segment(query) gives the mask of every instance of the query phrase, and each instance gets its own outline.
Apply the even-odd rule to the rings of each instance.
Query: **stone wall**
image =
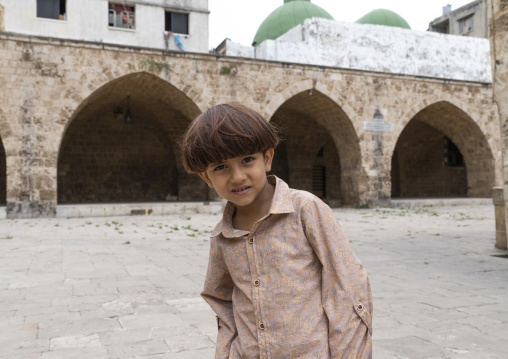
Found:
[[[112,110],[94,116],[77,118],[67,131],[60,152],[58,167],[58,203],[139,202],[177,200],[178,176],[176,162],[170,142],[159,124],[147,116],[133,118],[133,124],[126,124],[123,115],[114,115]],[[137,113],[133,107],[133,114]]]
[[[292,186],[312,190],[312,167],[326,161],[326,196],[347,205],[381,205],[390,199],[392,187],[390,176],[393,154],[402,131],[413,120],[421,121],[435,128],[453,141],[464,155],[467,170],[468,196],[488,196],[485,188],[501,184],[501,150],[498,115],[492,100],[492,87],[482,83],[430,79],[220,56],[133,49],[90,43],[0,34],[0,96],[0,137],[4,146],[7,168],[7,212],[9,217],[53,216],[57,210],[59,182],[62,175],[78,178],[80,174],[67,172],[63,162],[72,155],[71,144],[78,135],[92,136],[94,129],[81,125],[97,118],[110,119],[116,107],[124,108],[127,95],[131,98],[133,112],[144,127],[138,140],[112,126],[107,129],[121,157],[131,149],[120,144],[122,136],[126,136],[142,155],[158,153],[157,166],[168,157],[176,160],[167,162],[167,171],[160,175],[170,183],[165,192],[154,182],[149,184],[152,193],[177,193],[177,200],[208,200],[216,198],[198,177],[186,174],[181,166],[178,140],[190,121],[206,108],[220,103],[239,102],[253,108],[269,120],[276,121],[280,118],[295,135],[295,141],[285,143],[287,175]],[[393,129],[386,132],[371,131],[365,124],[372,121],[377,109],[383,114],[385,123],[393,125]],[[101,139],[87,139],[82,153],[104,154]],[[157,146],[144,148],[142,138],[156,138]],[[225,66],[235,70],[226,75],[221,69]],[[323,159],[318,161],[318,154],[324,145]]]

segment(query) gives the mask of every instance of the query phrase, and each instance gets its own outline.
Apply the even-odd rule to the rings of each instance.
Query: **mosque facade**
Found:
[[[338,23],[324,16],[319,19],[305,17],[283,34],[273,34],[271,21],[287,21],[289,13],[294,18],[312,3],[304,0],[286,1],[267,25],[268,30],[255,38],[255,46],[245,47],[226,41],[212,55],[206,50],[192,29],[194,15],[207,17],[208,13],[202,2],[194,0],[192,9],[179,7],[180,0],[167,9],[168,2],[129,2],[136,13],[136,31],[109,29],[108,9],[121,12],[122,8],[108,7],[109,1],[95,0],[106,13],[101,23],[105,33],[120,31],[140,40],[134,45],[113,42],[98,31],[95,39],[65,37],[51,28],[81,17],[71,14],[79,0],[67,0],[64,19],[49,19],[48,33],[38,34],[13,26],[9,10],[14,1],[0,0],[0,29],[0,80],[4,84],[0,90],[0,199],[8,218],[26,218],[58,215],[59,205],[72,204],[142,202],[208,202],[218,199],[198,177],[186,174],[180,162],[179,138],[192,119],[211,106],[227,102],[240,102],[256,110],[283,130],[285,139],[276,151],[273,172],[294,187],[311,191],[333,206],[386,206],[395,198],[491,198],[493,186],[503,185],[502,144],[499,115],[493,97],[489,47],[487,40],[418,32],[393,24]],[[168,46],[161,28],[158,44],[142,47],[143,37],[139,33],[144,20],[141,14],[157,14],[163,28],[166,12],[188,13],[188,34],[172,32]],[[438,57],[443,47],[462,55],[463,62]],[[179,36],[187,52],[176,48],[175,34]],[[31,21],[45,21],[38,18],[34,7]]]

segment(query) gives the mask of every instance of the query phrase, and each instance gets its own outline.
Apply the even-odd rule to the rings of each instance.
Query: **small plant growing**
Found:
[[[160,72],[163,70],[168,71],[170,71],[170,64],[164,61],[146,60],[142,61],[141,60],[141,65],[148,68],[148,70],[152,72],[156,70]]]
[[[221,69],[220,73],[222,74],[229,75],[231,72],[231,67],[229,66],[222,66]]]

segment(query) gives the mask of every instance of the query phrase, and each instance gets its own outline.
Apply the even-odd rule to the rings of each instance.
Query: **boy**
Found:
[[[222,197],[228,201],[222,219],[211,234],[209,265],[202,295],[217,315],[218,327],[216,358],[244,359],[265,358],[304,358],[311,359],[330,358],[367,359],[372,357],[371,331],[372,313],[372,300],[367,274],[346,240],[332,210],[318,198],[308,192],[291,189],[281,180],[272,175],[267,177],[279,138],[273,126],[253,110],[239,104],[226,104],[210,108],[191,123],[182,140],[182,156],[184,166],[189,173],[196,173]]]

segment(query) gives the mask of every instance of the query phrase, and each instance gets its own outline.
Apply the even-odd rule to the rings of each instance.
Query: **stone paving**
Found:
[[[85,358],[202,359],[213,358],[216,330],[215,316],[199,296],[207,265],[209,233],[221,214],[165,215],[164,216],[17,220],[0,220],[0,358],[27,359],[64,359]],[[374,359],[395,358],[497,358],[508,359],[508,258],[499,257],[507,252],[494,249],[495,230],[492,205],[427,207],[417,209],[337,209],[336,213],[351,244],[369,272],[374,296]]]

